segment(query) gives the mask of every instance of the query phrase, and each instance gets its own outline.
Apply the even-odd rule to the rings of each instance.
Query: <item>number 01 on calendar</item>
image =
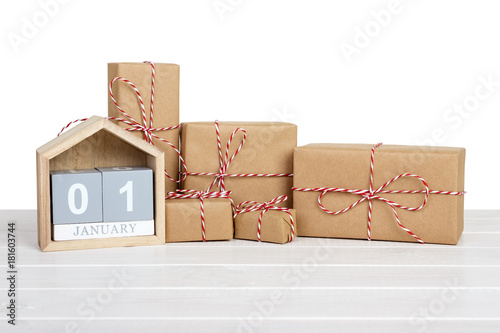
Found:
[[[51,180],[52,223],[54,241],[103,238],[154,235],[153,182],[153,171],[146,167],[107,167],[103,168],[76,170],[59,170],[50,172]]]

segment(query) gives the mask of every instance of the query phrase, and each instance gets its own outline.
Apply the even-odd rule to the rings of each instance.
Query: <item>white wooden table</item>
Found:
[[[500,211],[467,211],[465,231],[458,246],[431,245],[355,240],[299,238],[286,246],[237,240],[222,242],[169,244],[160,246],[41,253],[37,244],[35,211],[0,211],[0,246],[2,251],[1,316],[0,332],[303,332],[500,332]],[[7,325],[6,307],[8,299],[6,228],[8,221],[15,221],[17,229],[17,326]]]

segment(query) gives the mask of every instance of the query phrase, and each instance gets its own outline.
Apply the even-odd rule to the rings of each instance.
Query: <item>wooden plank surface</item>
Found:
[[[270,289],[230,290],[225,289],[161,290],[119,290],[111,291],[106,288],[93,290],[63,290],[54,294],[53,290],[32,290],[22,292],[27,301],[19,303],[24,308],[20,315],[28,318],[45,318],[49,317],[68,318],[82,317],[87,318],[114,318],[131,316],[135,318],[225,318],[229,317],[245,318],[255,311],[269,317],[288,318],[361,318],[365,317],[400,318],[409,318],[420,313],[435,317],[440,316],[451,318],[490,319],[497,318],[500,305],[500,290],[450,290],[443,282],[442,289],[425,290],[421,289],[372,289],[360,290],[343,288],[338,290],[285,290],[277,288]]]
[[[18,325],[13,329],[4,319],[0,325],[0,332],[195,332],[334,332],[500,332],[500,211],[480,211],[466,212],[465,232],[458,246],[333,239],[298,238],[289,244],[279,245],[238,240],[206,243],[181,243],[142,247],[86,250],[46,253],[41,252],[37,244],[36,211],[0,211],[0,249],[6,251],[6,222],[15,220],[18,255]],[[2,309],[6,303],[8,286],[6,279],[0,279]],[[0,264],[5,273],[6,263],[5,258]]]
[[[367,333],[380,332],[388,332],[407,333],[414,332],[441,333],[445,332],[462,333],[478,332],[485,333],[497,333],[500,325],[498,320],[442,317],[426,321],[392,318],[313,318],[266,318],[265,322],[256,321],[253,325],[249,324],[248,318],[223,318],[209,319],[205,317],[201,318],[151,318],[147,320],[139,320],[135,317],[125,318],[121,317],[105,319],[89,319],[75,318],[51,318],[45,319],[41,318],[27,320],[20,323],[15,332],[56,332],[143,332],[154,333],[177,332],[199,332],[210,333],[233,332],[285,332],[289,333],[304,332],[326,333],[339,332]]]

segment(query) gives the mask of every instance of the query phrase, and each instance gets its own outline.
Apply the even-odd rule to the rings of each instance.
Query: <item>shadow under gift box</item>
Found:
[[[291,123],[277,122],[219,122],[221,144],[223,159],[226,152],[226,145],[233,131],[238,128],[244,129],[247,134],[246,142],[227,168],[226,174],[284,174],[293,172],[293,151],[297,144],[297,126]],[[189,173],[220,173],[220,165],[217,138],[214,122],[191,122],[181,124],[181,133],[182,155],[188,167]],[[225,189],[232,192],[231,196],[234,201],[235,205],[248,200],[262,202],[281,195],[286,195],[291,199],[292,176],[274,176],[272,177],[224,177]],[[182,183],[182,188],[206,191],[216,176],[194,175],[188,175]],[[229,150],[231,156],[238,148],[243,138],[243,134],[240,130],[235,135]],[[290,199],[278,205],[284,207],[291,208],[293,203]],[[217,190],[215,185],[211,190]]]
[[[373,190],[377,189],[391,179],[403,173],[410,173],[422,177],[428,184],[430,191],[449,191],[464,192],[464,184],[465,148],[382,145],[376,148],[374,153]],[[294,188],[309,188],[330,187],[351,189],[370,190],[370,165],[372,144],[310,144],[296,148],[294,155]],[[464,195],[430,194],[427,203],[421,210],[410,211],[395,207],[401,223],[426,243],[457,244],[463,231],[464,221]],[[294,191],[294,205],[297,215],[297,235],[302,236],[367,239],[368,201],[366,200],[348,211],[335,215],[327,214],[318,206],[318,197],[322,192],[310,192]],[[398,226],[391,206],[379,200],[373,199],[371,230],[371,239],[413,242],[417,240]],[[329,211],[338,211],[350,206],[362,197],[351,193],[326,193],[322,199],[322,203]],[[424,194],[381,193],[377,195],[407,207],[419,207],[424,199]],[[387,186],[384,190],[425,190],[422,182],[416,178],[404,177]]]
[[[269,210],[263,214],[261,225],[261,241],[282,244],[289,242],[292,238],[292,228],[289,213],[284,211]],[[235,234],[234,238],[239,239],[253,240],[258,241],[258,220],[262,211],[252,211],[237,215],[234,220]],[[296,221],[295,209],[289,209],[294,221]]]

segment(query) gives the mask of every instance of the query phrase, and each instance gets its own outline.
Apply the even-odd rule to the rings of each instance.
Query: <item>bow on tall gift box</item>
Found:
[[[296,149],[294,155],[294,205],[297,215],[297,235],[302,236],[348,238],[363,238],[379,240],[457,244],[463,230],[464,210],[464,178],[465,148],[437,147],[399,146],[386,145],[310,144]]]
[[[179,65],[166,63],[159,63],[145,62],[143,63],[108,63],[108,72],[109,95],[108,104],[108,119],[115,120],[119,126],[143,138],[148,142],[165,153],[165,193],[174,191],[178,188],[179,178],[179,160],[186,167],[178,149],[179,143]]]

